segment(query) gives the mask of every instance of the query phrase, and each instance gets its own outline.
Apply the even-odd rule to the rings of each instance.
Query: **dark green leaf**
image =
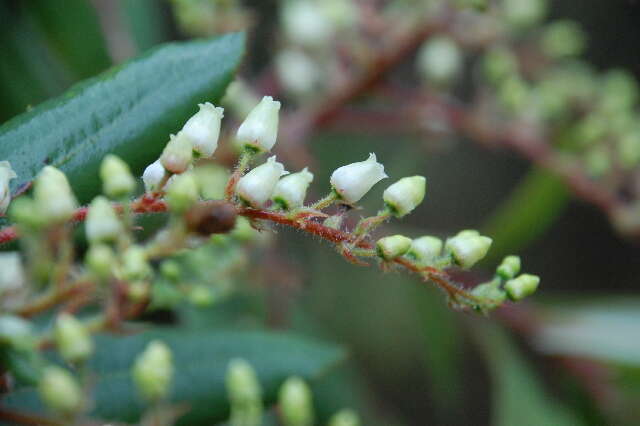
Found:
[[[0,127],[0,159],[10,161],[18,176],[13,183],[13,189],[33,179],[45,163],[54,165],[66,172],[81,202],[86,202],[99,191],[98,167],[105,154],[114,153],[124,158],[136,173],[140,173],[146,165],[155,160],[164,146],[170,133],[177,131],[189,116],[197,111],[196,104],[207,100],[217,102],[223,94],[241,60],[245,38],[240,32],[215,38],[181,43],[166,44],[130,62],[77,85],[60,97],[46,102]]]
[[[98,336],[96,354],[90,363],[91,369],[99,374],[94,393],[96,405],[92,415],[106,420],[137,421],[145,406],[136,393],[130,377],[130,368],[136,356],[143,351],[148,342],[155,339],[162,340],[171,347],[174,356],[175,374],[171,400],[177,403],[188,403],[193,409],[178,423],[184,425],[208,425],[225,419],[228,413],[228,407],[224,380],[229,359],[240,357],[249,361],[256,370],[264,390],[267,403],[275,401],[279,385],[290,375],[299,375],[309,380],[320,376],[344,357],[343,352],[335,346],[284,334],[265,332],[250,332],[198,331],[174,329],[149,331],[135,336],[121,337]],[[37,394],[33,388],[25,388],[8,395],[3,401],[3,406],[20,411],[42,411]]]

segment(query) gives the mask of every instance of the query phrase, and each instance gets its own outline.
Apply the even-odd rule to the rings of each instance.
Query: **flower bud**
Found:
[[[333,34],[334,29],[330,21],[320,8],[318,3],[308,0],[286,1],[283,6],[281,18],[285,34],[290,41],[311,47],[319,47],[326,46],[329,42]]]
[[[157,401],[166,398],[169,394],[171,382],[173,375],[173,370],[172,354],[170,348],[162,342],[157,340],[149,343],[143,353],[138,356],[135,361],[132,372],[133,378],[138,390],[143,397],[150,401]]]
[[[281,176],[288,174],[283,165],[276,161],[276,157],[272,156],[266,162],[250,171],[238,181],[236,188],[236,192],[240,199],[249,205],[255,208],[262,208],[268,199],[269,200]]]
[[[392,260],[406,253],[411,246],[412,240],[406,236],[400,235],[396,235],[392,236],[384,237],[377,241],[376,246],[377,255],[386,260]]]
[[[459,233],[454,237],[447,239],[445,246],[445,250],[451,254],[457,264],[463,268],[469,268],[480,260],[485,257],[492,243],[492,239],[478,234],[477,231],[467,230]]]
[[[152,271],[147,259],[147,255],[143,247],[133,245],[129,247],[122,255],[122,278],[129,281],[143,280],[147,278],[151,275]]]
[[[74,363],[83,361],[90,357],[93,351],[93,344],[89,332],[81,322],[71,315],[64,313],[58,316],[55,326],[55,341],[59,352],[63,359],[68,362]]]
[[[502,262],[498,267],[496,271],[498,276],[506,280],[514,278],[520,271],[521,266],[521,262],[520,257],[511,255],[504,258]]]
[[[501,289],[499,280],[495,280],[490,282],[478,285],[471,292],[471,294],[480,300],[481,304],[480,308],[483,310],[492,310],[500,306],[506,300],[506,293]]]
[[[214,164],[206,164],[195,168],[194,171],[198,184],[202,198],[208,200],[219,200],[224,198],[226,185],[229,179],[229,173],[227,169],[221,166]]]
[[[508,281],[507,282],[504,287],[508,295],[511,300],[518,301],[534,293],[539,285],[540,279],[538,276],[527,274],[523,274],[515,278]]]
[[[640,161],[640,129],[635,129],[622,136],[618,142],[618,158],[622,166],[626,169],[630,169],[637,165]]]
[[[505,16],[505,20],[513,27],[517,29],[521,29],[533,26],[543,19],[547,11],[547,0],[504,0],[502,3],[502,10]]]
[[[53,411],[67,414],[76,413],[82,409],[83,401],[82,392],[74,377],[65,369],[55,366],[49,366],[44,371],[38,387],[39,393],[41,398],[47,407]]]
[[[404,177],[387,188],[383,194],[383,199],[386,205],[392,212],[395,216],[399,218],[404,216],[412,211],[421,203],[424,198],[426,190],[426,179],[422,176]]]
[[[517,60],[513,53],[508,49],[504,47],[494,47],[487,52],[483,60],[483,68],[484,74],[489,81],[494,84],[497,84],[514,75],[518,72],[518,65]]]
[[[199,189],[197,180],[192,172],[189,172],[174,176],[172,181],[168,185],[166,197],[167,202],[171,211],[178,213],[183,213],[199,200]]]
[[[115,210],[107,199],[102,196],[96,196],[90,204],[85,223],[85,230],[88,240],[92,243],[115,241],[123,231],[123,227],[119,219]]]
[[[283,87],[288,91],[298,95],[302,95],[309,94],[317,85],[320,79],[318,67],[305,53],[296,50],[290,49],[280,52],[276,58],[276,69],[278,74],[278,78]]]
[[[9,211],[9,215],[12,221],[18,225],[22,229],[36,230],[46,225],[46,216],[40,213],[33,198],[23,195],[12,202]]]
[[[343,201],[350,204],[355,203],[361,199],[376,183],[383,179],[388,177],[384,171],[384,166],[378,162],[375,154],[371,152],[367,160],[350,164],[337,169],[331,174],[330,182],[333,188]]]
[[[447,85],[458,76],[462,67],[463,58],[460,50],[455,41],[447,37],[439,36],[429,40],[423,45],[418,53],[417,63],[419,71],[426,81],[438,85]]]
[[[182,132],[180,132],[176,135],[170,135],[170,139],[163,151],[160,158],[160,162],[164,168],[172,173],[178,174],[187,170],[193,159],[193,147],[192,142],[189,137]]]
[[[192,141],[194,150],[200,153],[201,156],[208,158],[212,156],[217,148],[221,125],[221,121],[224,115],[224,108],[216,107],[210,103],[198,104],[200,110],[187,121],[181,131]]]
[[[307,384],[300,377],[289,377],[280,388],[279,397],[279,406],[284,426],[312,426],[314,423],[314,416],[312,398],[312,394]]]
[[[232,405],[249,405],[255,403],[261,403],[262,397],[262,391],[255,372],[252,366],[245,360],[236,358],[230,361],[227,369],[226,382],[227,391]]]
[[[48,223],[62,222],[71,218],[77,206],[77,201],[73,194],[66,176],[59,170],[52,166],[45,166],[39,174],[35,181],[34,188],[34,198],[38,212],[47,217]]]
[[[6,314],[2,314],[0,317],[0,345],[8,344],[17,347],[30,347],[34,340],[34,337],[31,323],[20,317]]]
[[[135,190],[136,182],[132,174],[128,165],[121,159],[115,155],[109,154],[102,161],[100,169],[100,174],[103,184],[103,190],[104,194],[113,199],[118,199],[129,196]]]
[[[25,276],[19,252],[0,252],[0,295],[6,292],[14,291],[20,289],[25,283]]]
[[[313,174],[311,174],[306,167],[301,171],[284,177],[279,180],[273,192],[272,199],[284,209],[289,210],[295,209],[303,206],[308,187],[313,179]]]
[[[440,256],[442,250],[443,244],[441,239],[431,236],[423,236],[412,241],[411,246],[407,253],[407,256],[411,257],[421,263],[429,262]]]
[[[11,180],[16,178],[17,176],[11,167],[10,163],[7,161],[0,161],[0,214],[4,214],[7,210],[12,198],[9,184]]]
[[[275,144],[277,139],[279,118],[280,102],[274,100],[269,96],[265,96],[258,105],[254,107],[240,126],[237,132],[237,138],[244,147],[250,148],[258,152],[268,152]]]
[[[580,55],[583,51],[586,45],[585,35],[580,25],[572,21],[558,21],[551,24],[544,32],[541,42],[542,51],[551,58],[562,58]]]
[[[156,160],[155,162],[146,167],[143,173],[142,179],[147,193],[158,191],[163,189],[159,187],[161,183],[164,179],[166,174],[166,171],[160,160]]]
[[[332,416],[329,422],[329,426],[360,426],[360,420],[356,412],[350,409],[343,409],[338,412]]]
[[[111,275],[113,266],[116,264],[115,254],[111,248],[104,244],[92,244],[89,248],[85,257],[85,264],[94,275],[100,278],[107,278]]]

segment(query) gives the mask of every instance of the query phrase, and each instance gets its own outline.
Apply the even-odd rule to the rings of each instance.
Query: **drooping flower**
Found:
[[[333,188],[343,201],[347,203],[355,203],[361,199],[376,183],[383,179],[388,177],[384,171],[384,166],[378,162],[375,154],[371,152],[367,160],[350,164],[336,169],[331,176],[330,181]]]
[[[281,176],[288,174],[283,165],[276,161],[276,157],[272,156],[266,162],[250,171],[238,181],[236,188],[236,192],[240,199],[255,208],[262,208],[266,202],[270,199],[277,184]]]

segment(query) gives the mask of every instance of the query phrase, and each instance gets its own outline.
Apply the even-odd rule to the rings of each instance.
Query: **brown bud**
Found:
[[[194,206],[185,213],[184,219],[189,230],[200,235],[206,235],[224,233],[230,232],[235,227],[237,214],[234,206],[230,203],[223,201],[216,200]]]

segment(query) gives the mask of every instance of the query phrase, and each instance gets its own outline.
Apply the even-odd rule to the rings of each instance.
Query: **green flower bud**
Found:
[[[34,198],[38,214],[43,216],[48,223],[57,223],[66,221],[71,218],[77,206],[77,202],[66,177],[61,171],[52,166],[45,166],[37,177],[34,184]]]
[[[170,135],[170,139],[168,143],[161,154],[160,161],[163,167],[170,172],[178,174],[186,171],[191,164],[193,159],[193,146],[191,140],[184,134],[181,132],[176,135]]]
[[[445,250],[452,255],[457,264],[466,269],[471,267],[480,260],[485,257],[492,243],[492,239],[478,234],[477,231],[467,230],[459,233],[454,237],[447,239],[445,246]]]
[[[537,276],[529,274],[523,274],[515,278],[508,281],[507,282],[504,287],[510,299],[516,301],[521,300],[535,292],[540,282],[540,278]]]
[[[508,48],[502,47],[494,47],[485,54],[483,61],[483,68],[484,74],[489,81],[495,85],[512,76],[517,75],[518,71],[518,64],[517,59],[513,53]]]
[[[407,253],[408,256],[421,263],[426,263],[431,261],[440,256],[442,250],[443,244],[441,239],[431,236],[424,236],[413,240],[410,248]]]
[[[116,263],[116,257],[114,252],[109,246],[102,244],[92,244],[89,248],[85,257],[85,264],[90,271],[96,276],[100,278],[108,278],[112,273],[113,268]]]
[[[338,412],[332,416],[329,422],[329,426],[360,426],[360,421],[359,417],[356,412],[350,409],[343,409]]]
[[[559,21],[552,24],[544,31],[541,42],[543,52],[551,58],[561,58],[580,55],[583,51],[586,45],[586,36],[579,24],[572,21]]]
[[[122,224],[110,202],[104,196],[97,196],[91,201],[85,223],[85,230],[88,240],[92,243],[109,242],[114,241],[122,234],[123,230]]]
[[[139,392],[146,400],[153,401],[161,400],[167,397],[169,393],[174,370],[173,368],[172,355],[170,348],[161,341],[152,341],[147,346],[143,353],[136,358],[132,371],[133,379]]]
[[[179,263],[174,260],[167,260],[162,263],[160,267],[160,271],[163,277],[164,277],[170,281],[175,283],[179,281],[181,276],[181,268]]]
[[[387,188],[383,194],[383,199],[386,205],[396,217],[401,218],[412,211],[423,201],[426,190],[426,179],[422,176],[404,177]]]
[[[470,293],[482,301],[480,308],[483,310],[492,310],[500,306],[505,300],[507,296],[505,292],[500,287],[500,282],[497,280],[494,281],[478,285]]]
[[[300,377],[289,377],[280,388],[279,397],[279,406],[283,422],[285,426],[312,426],[314,423],[314,417],[312,397],[311,391],[305,382]]]
[[[208,200],[216,200],[223,199],[226,185],[230,175],[226,168],[213,164],[207,164],[205,165],[199,166],[194,169],[195,176],[199,186],[202,198]]]
[[[93,351],[93,344],[89,332],[83,324],[71,315],[64,313],[59,315],[56,321],[54,334],[57,347],[60,354],[65,361],[73,363],[81,362],[90,357]]]
[[[640,161],[640,129],[637,129],[622,136],[618,143],[618,157],[620,162],[625,169],[630,169],[636,166]]]
[[[530,89],[527,83],[520,76],[511,76],[503,81],[499,88],[499,92],[498,95],[503,107],[507,109],[510,112],[518,113],[522,111],[528,103],[530,96]]]
[[[81,389],[73,376],[65,369],[55,366],[49,366],[44,371],[38,387],[40,396],[47,407],[53,411],[59,413],[70,414],[78,412],[83,408],[83,398]]]
[[[145,250],[139,246],[131,246],[122,254],[122,278],[130,281],[143,280],[149,278],[153,272],[148,262]]]
[[[231,403],[231,424],[237,425],[257,426],[261,424],[262,414],[262,391],[255,372],[249,363],[241,359],[234,359],[230,361],[227,372],[226,381],[227,392]]]
[[[103,185],[103,190],[104,194],[113,199],[120,199],[131,195],[135,189],[136,185],[136,181],[131,173],[129,166],[120,158],[112,154],[108,154],[102,161],[100,169],[100,175]]]
[[[639,92],[638,84],[634,76],[624,70],[611,70],[606,73],[600,85],[601,95],[601,108],[605,111],[615,115],[622,111],[633,107],[637,101]]]
[[[197,285],[192,288],[189,293],[189,301],[194,305],[200,307],[207,307],[212,305],[215,300],[214,296],[211,289],[207,286],[201,285]]]
[[[521,262],[520,257],[511,255],[513,256],[508,256],[503,259],[502,263],[498,266],[497,271],[497,275],[503,279],[507,280],[515,277],[520,271],[521,266]]]
[[[189,172],[174,176],[168,185],[166,199],[171,211],[178,213],[183,213],[199,200],[199,190],[198,183],[193,173]]]
[[[439,36],[429,40],[423,45],[418,53],[418,69],[425,80],[436,85],[446,85],[452,82],[459,74],[462,68],[463,60],[462,54],[455,41],[447,37]]]
[[[378,240],[376,244],[376,249],[378,256],[387,261],[392,260],[406,253],[411,246],[412,240],[406,236],[400,235],[394,235],[392,236],[384,237]]]
[[[509,25],[517,29],[524,29],[537,24],[543,19],[547,12],[548,7],[547,0],[502,0],[502,10],[506,20]]]
[[[36,230],[41,228],[46,225],[46,216],[40,213],[33,199],[25,195],[24,195],[11,202],[9,216],[12,221],[18,225],[23,230],[27,229],[32,230]]]

